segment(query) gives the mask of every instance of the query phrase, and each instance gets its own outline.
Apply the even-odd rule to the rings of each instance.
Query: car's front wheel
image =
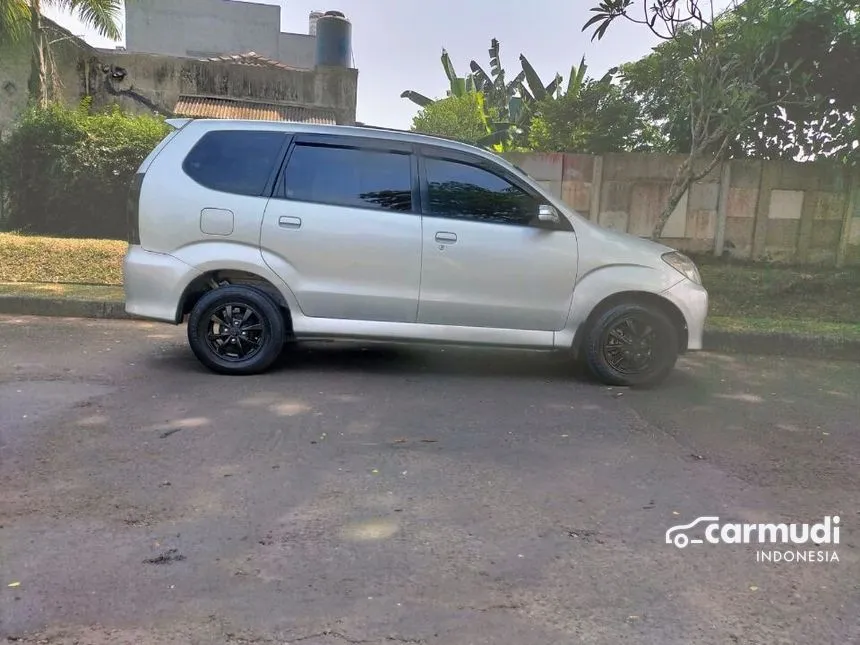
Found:
[[[213,371],[224,374],[243,375],[260,373],[269,368],[278,358],[284,346],[286,335],[284,317],[278,306],[263,292],[257,289],[240,285],[235,285],[215,289],[204,294],[191,310],[188,323],[188,338],[192,351],[200,362]]]
[[[679,349],[678,332],[670,319],[660,309],[644,304],[618,304],[602,313],[590,328],[584,341],[584,355],[590,371],[605,384],[627,386],[648,386],[658,384],[671,372],[676,363]]]

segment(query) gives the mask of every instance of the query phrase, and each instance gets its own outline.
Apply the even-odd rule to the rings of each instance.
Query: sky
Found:
[[[412,0],[332,0],[329,5],[318,0],[256,0],[263,3],[281,5],[281,31],[307,33],[309,13],[313,10],[340,10],[353,22],[353,46],[355,63],[359,71],[357,120],[372,125],[408,129],[419,108],[399,95],[405,90],[414,90],[434,98],[444,97],[448,85],[440,61],[443,46],[448,50],[458,74],[465,76],[473,59],[487,69],[489,65],[488,49],[493,38],[500,40],[502,62],[510,78],[520,71],[519,54],[524,54],[542,78],[549,82],[558,71],[567,80],[571,67],[585,55],[589,74],[598,77],[611,67],[646,55],[658,41],[644,27],[619,21],[611,27],[602,40],[591,42],[591,32],[582,33],[582,26],[590,16],[589,8],[597,4],[597,0],[437,0],[431,2]],[[87,29],[73,17],[50,7],[44,14],[97,47],[112,47],[116,45]]]

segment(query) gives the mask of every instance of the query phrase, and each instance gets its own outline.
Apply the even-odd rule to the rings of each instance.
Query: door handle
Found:
[[[279,227],[286,228],[297,229],[301,227],[302,221],[300,217],[281,216],[278,221]]]
[[[436,242],[444,244],[451,244],[456,243],[458,239],[456,234],[451,232],[437,232],[435,236]]]

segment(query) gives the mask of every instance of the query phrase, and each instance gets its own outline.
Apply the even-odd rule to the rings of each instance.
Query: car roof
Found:
[[[190,123],[207,130],[244,129],[252,130],[269,129],[275,126],[282,131],[309,134],[324,134],[346,136],[366,137],[417,144],[431,145],[471,154],[476,154],[500,163],[511,169],[522,171],[503,157],[491,151],[453,139],[384,127],[363,125],[354,126],[313,124],[295,122],[231,119],[184,119],[175,123],[178,128]]]

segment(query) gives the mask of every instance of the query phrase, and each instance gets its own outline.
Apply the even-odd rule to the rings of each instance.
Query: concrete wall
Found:
[[[30,57],[28,48],[0,45],[0,130],[8,126],[21,111],[26,107],[28,98],[28,82],[30,70]]]
[[[61,97],[68,103],[76,103],[85,96],[91,95],[96,107],[116,103],[133,112],[172,112],[181,94],[277,102],[299,106],[325,108],[334,111],[338,124],[355,124],[358,70],[326,67],[298,70],[233,64],[225,62],[205,62],[194,59],[94,49],[79,41],[69,39],[58,43],[55,48]],[[30,68],[30,50],[27,42],[0,48],[0,133],[8,131],[27,105]],[[114,78],[114,73],[121,70],[124,76]]]
[[[293,67],[307,69],[314,67],[315,38],[305,34],[285,34],[280,31],[281,11],[280,6],[227,0],[138,0],[126,6],[126,50],[131,52],[202,58],[226,54],[240,54],[254,52]]]
[[[29,91],[28,87],[31,68],[31,58],[32,52],[29,41],[25,40],[16,44],[0,44],[0,135],[11,127],[13,122],[28,104]],[[48,37],[56,42],[53,49],[58,68],[56,77],[58,82],[57,92],[65,99],[76,102],[81,97],[80,80],[75,71],[75,63],[69,64],[68,61],[76,61],[82,56],[88,55],[95,51],[83,42],[69,39],[70,34],[46,21],[45,30]]]
[[[688,251],[726,253],[738,258],[807,264],[860,264],[860,171],[851,172],[831,163],[762,162],[744,160],[725,163],[691,188],[676,209],[664,229],[663,240],[669,245]],[[584,216],[606,227],[644,237],[648,237],[666,201],[671,181],[683,156],[624,153],[596,156],[572,154],[511,154],[505,155]]]
[[[168,112],[173,109],[180,95],[191,95],[248,99],[332,109],[339,124],[351,124],[355,122],[357,96],[357,70],[321,67],[313,70],[295,70],[233,64],[225,62],[204,62],[193,59],[120,52],[98,52],[98,56],[84,62],[88,70],[89,86],[97,105],[115,102],[132,111],[150,111],[149,102]],[[113,74],[104,72],[105,67],[115,70],[120,68],[127,75],[121,80],[114,79]]]
[[[316,37],[311,35],[292,33],[282,33],[278,35],[279,53],[274,59],[293,67],[304,69],[313,69],[315,66],[316,54]]]

